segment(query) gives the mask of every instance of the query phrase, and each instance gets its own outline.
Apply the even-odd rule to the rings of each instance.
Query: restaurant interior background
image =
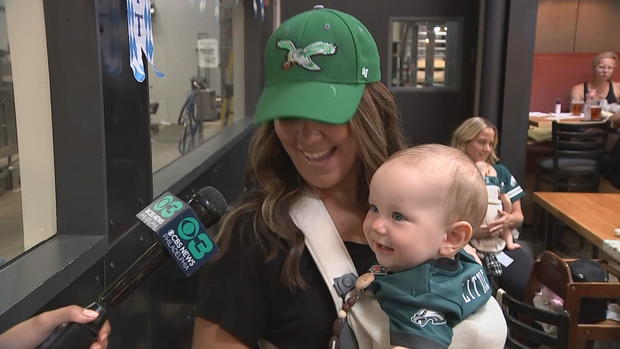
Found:
[[[539,0],[537,18],[532,85],[531,106],[537,106],[539,110],[529,110],[533,112],[553,112],[556,100],[560,99],[564,101],[569,100],[571,85],[584,82],[591,77],[591,59],[598,53],[604,51],[612,51],[620,54],[620,28],[617,24],[620,17],[620,1],[614,0]],[[528,144],[525,188],[528,194],[524,200],[524,211],[527,223],[532,223],[534,211],[532,195],[535,181],[534,175],[535,163],[538,158],[550,155],[550,144],[539,145],[530,140]],[[554,63],[563,68],[579,71],[578,75],[585,77],[583,81],[574,81],[566,85],[554,85],[553,80],[560,81],[565,84],[569,83],[560,76],[562,69],[553,70],[557,75],[550,74],[537,70],[537,59],[550,58],[549,63]],[[599,191],[604,192],[620,192],[618,188],[613,187],[608,181],[602,180]],[[579,66],[571,66],[569,62],[574,61],[576,55],[587,54],[582,58],[577,58],[584,63]],[[564,102],[563,111],[568,111],[569,104]],[[549,90],[536,86],[552,86]],[[537,93],[545,95],[534,95]]]

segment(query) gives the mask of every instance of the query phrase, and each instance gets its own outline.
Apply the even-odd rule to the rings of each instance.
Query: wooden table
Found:
[[[560,122],[584,122],[583,118],[577,116],[573,118],[569,117],[570,118],[563,118],[559,119],[551,116],[530,116],[528,119],[528,123],[536,127],[540,127],[551,128],[552,120],[557,120]]]
[[[547,128],[551,128],[551,123],[555,120],[562,123],[599,123],[606,122],[613,113],[603,111],[600,120],[584,120],[583,116],[578,116],[566,115],[566,113],[562,114],[562,117],[558,117],[551,114],[546,114],[538,116],[528,116],[528,124],[536,127]]]
[[[556,192],[534,192],[534,201],[551,214],[582,236],[599,249],[603,248],[603,240],[619,240],[620,237],[615,235],[614,229],[620,228],[620,193],[578,193]]]

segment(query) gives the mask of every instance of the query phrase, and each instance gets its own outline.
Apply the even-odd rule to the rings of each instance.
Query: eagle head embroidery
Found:
[[[277,40],[277,48],[289,50],[286,56],[286,59],[281,66],[285,69],[290,69],[295,63],[310,71],[321,71],[321,67],[311,60],[311,56],[316,55],[332,55],[336,53],[336,45],[319,41],[308,44],[305,48],[296,48],[294,43],[290,40]]]
[[[411,318],[411,321],[421,327],[425,327],[429,322],[433,325],[441,325],[446,323],[446,320],[443,314],[429,309],[422,308],[415,313]]]

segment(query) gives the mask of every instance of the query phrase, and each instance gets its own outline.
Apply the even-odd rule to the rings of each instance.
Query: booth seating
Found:
[[[570,111],[570,90],[575,84],[582,83],[590,80],[592,76],[592,60],[599,52],[592,53],[540,53],[534,55],[532,79],[530,99],[530,111],[543,112],[553,112],[556,101],[559,99],[562,105],[562,111],[566,112]],[[617,67],[614,72],[613,81],[620,81],[620,67]]]
[[[575,84],[582,83],[590,80],[592,76],[592,60],[599,52],[591,53],[539,53],[534,55],[529,110],[533,112],[553,112],[556,101],[560,100],[563,112],[570,112],[570,90]],[[527,147],[527,153],[526,172],[531,173],[535,172],[537,160],[542,157],[548,157],[552,155],[551,143],[547,142],[539,144],[532,142]],[[620,81],[620,67],[614,70],[613,81]]]

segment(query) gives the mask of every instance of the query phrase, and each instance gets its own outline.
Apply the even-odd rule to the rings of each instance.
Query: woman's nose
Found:
[[[305,119],[299,119],[296,126],[296,130],[297,136],[301,138],[306,141],[314,139],[320,135],[320,129],[319,124],[313,121]]]

